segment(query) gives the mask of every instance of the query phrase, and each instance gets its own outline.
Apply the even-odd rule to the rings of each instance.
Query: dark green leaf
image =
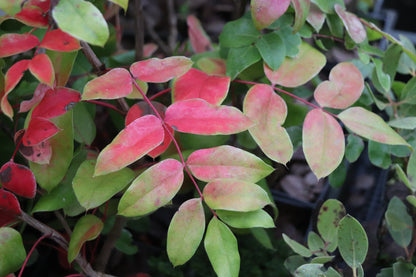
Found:
[[[240,18],[240,19],[227,23],[224,27],[219,37],[219,40],[222,47],[236,48],[244,46],[248,46],[255,42],[260,35],[260,33],[255,27],[251,19],[247,18]]]
[[[282,39],[279,35],[274,32],[262,36],[257,40],[255,45],[263,59],[272,70],[277,70],[283,61],[286,55],[285,45]]]
[[[390,76],[390,80],[394,80],[396,73],[397,68],[400,58],[402,52],[402,48],[399,45],[395,44],[391,44],[386,51],[384,56],[382,59],[382,64],[383,64],[382,68],[385,73]]]
[[[374,141],[370,140],[368,143],[368,153],[371,163],[379,167],[386,169],[390,166],[391,162],[391,160],[389,150],[389,145],[384,144]]]
[[[364,148],[364,143],[362,139],[356,135],[350,134],[347,139],[347,144],[345,154],[345,158],[351,163],[355,162],[359,157]]]
[[[96,127],[94,122],[94,118],[92,116],[88,111],[86,105],[88,104],[81,102],[76,105],[73,110],[74,130],[74,138],[77,142],[86,144],[87,145],[91,145],[95,138],[96,134]]]
[[[227,69],[226,70],[227,75],[233,79],[237,77],[237,75],[247,68],[261,59],[261,55],[255,47],[250,45],[251,46],[236,48],[231,48],[228,54],[228,58],[226,64]]]
[[[390,201],[386,212],[385,217],[389,231],[396,243],[403,247],[407,247],[411,241],[413,232],[413,221],[410,215],[408,214],[407,209],[403,202],[397,197],[393,197]]]

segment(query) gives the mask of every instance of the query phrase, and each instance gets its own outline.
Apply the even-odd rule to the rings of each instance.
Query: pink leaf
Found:
[[[46,33],[41,42],[39,46],[49,50],[58,51],[68,52],[78,50],[81,48],[79,40],[64,32],[60,29],[56,29]]]
[[[255,183],[270,174],[273,170],[273,168],[265,163],[258,157],[250,153],[235,147],[226,145],[217,147],[198,150],[192,153],[188,158],[186,163],[194,176],[199,179],[208,182],[217,179],[237,179]]]
[[[49,140],[47,140],[33,146],[26,146],[22,143],[20,143],[19,150],[20,153],[28,160],[35,163],[40,164],[49,164],[50,161],[52,156],[52,148],[50,144]],[[16,145],[20,142],[25,132],[23,129],[16,132],[14,140]]]
[[[316,4],[312,3],[310,5],[310,10],[306,19],[309,24],[314,28],[316,32],[319,32],[325,22],[326,16],[319,8]]]
[[[335,170],[341,162],[344,154],[345,146],[345,141],[344,134],[340,125],[334,118],[323,111],[319,109],[314,109],[309,112],[306,117],[303,126],[303,150],[307,161],[312,170],[318,178],[325,177]]]
[[[236,108],[228,106],[215,106],[201,99],[192,99],[188,100],[177,102],[167,108],[165,118],[165,122],[170,125],[173,129],[181,132],[205,135],[225,134],[235,134],[246,130],[253,125],[253,122]]]
[[[296,33],[299,31],[304,24],[310,8],[310,0],[291,0],[293,6],[295,10],[295,21],[293,27],[293,32]]]
[[[152,55],[158,48],[157,44],[153,43],[148,43],[144,45],[143,53],[143,57],[147,58],[148,57],[152,56]]]
[[[43,98],[39,104],[34,108],[32,113],[32,117],[40,117],[48,119],[61,115],[72,109],[73,106],[80,101],[80,93],[72,89],[64,87],[56,87],[58,88],[48,90]]]
[[[188,72],[181,76],[176,79],[173,84],[172,90],[172,94],[173,102],[176,102],[184,100],[198,98],[206,100],[209,103],[213,105],[219,105],[225,98],[227,94],[229,88],[230,82],[230,77],[211,76],[201,71],[192,68]]]
[[[367,37],[366,30],[362,24],[357,16],[353,14],[346,11],[343,7],[336,3],[334,7],[336,12],[341,19],[348,33],[353,40],[358,44],[364,41]]]
[[[286,57],[282,64],[277,70],[273,71],[264,63],[264,70],[267,77],[273,85],[278,84],[282,86],[289,87],[296,87],[304,84],[317,75],[324,66],[326,62],[325,56],[320,52],[308,44],[304,42],[300,44],[299,52],[294,58]]]
[[[271,204],[269,197],[265,191],[259,186],[253,183],[240,180],[228,179],[219,179],[209,183],[204,187],[203,192],[204,199],[206,203],[210,208],[215,209],[234,211],[245,212],[257,210],[262,208],[266,205]]]
[[[196,63],[198,67],[199,68],[206,73],[211,75],[224,76],[226,75],[226,64],[225,60],[218,58],[216,58],[204,57],[199,59]]]
[[[348,62],[344,62],[336,65],[331,71],[329,77],[329,81],[325,81],[319,84],[314,93],[314,96],[317,102],[323,107],[327,107],[339,109],[344,109],[352,105],[360,96],[364,88],[364,81],[361,73],[356,66]]]
[[[30,71],[39,81],[44,83],[50,86],[51,88],[54,84],[55,74],[53,66],[51,61],[47,55],[45,54],[39,54],[32,58],[30,62],[28,67]]]
[[[39,40],[36,36],[29,34],[12,34],[11,33],[0,36],[0,57],[6,57],[15,55],[20,53],[25,52],[35,47],[39,44]]]
[[[52,137],[60,131],[62,131],[56,125],[47,119],[38,117],[32,117],[29,123],[27,130],[23,136],[22,141],[25,146],[29,146],[36,145]]]
[[[107,174],[123,168],[137,160],[161,144],[164,138],[164,130],[160,121],[158,118],[152,115],[146,115],[135,120],[128,125],[115,137],[113,141],[102,150],[98,157],[94,175],[97,176]]]
[[[0,170],[0,180],[3,185],[3,187],[11,191],[20,196],[28,198],[34,198],[36,194],[36,182],[35,177],[31,170],[27,167],[10,161],[2,166]]]
[[[35,91],[31,100],[21,101],[19,113],[20,111],[21,113],[29,111],[30,109],[41,101],[45,95],[46,91],[50,89],[50,87],[45,84],[41,83],[40,82]]]
[[[174,78],[182,75],[188,71],[192,66],[193,62],[188,58],[180,56],[176,56],[172,57],[168,57],[163,59],[153,58],[146,60],[137,62],[131,65],[130,70],[135,79],[138,79],[145,82],[162,83],[166,82]]]
[[[82,97],[83,100],[96,99],[115,99],[124,97],[128,95],[132,92],[132,79],[130,73],[126,69],[120,68],[116,68],[111,70],[105,74],[90,81],[85,85]]]
[[[145,115],[151,114],[156,116],[153,110],[146,102],[139,102],[131,107],[126,116],[125,123],[126,127],[128,125],[136,119]],[[162,143],[157,147],[148,153],[149,157],[155,158],[164,152],[169,146],[172,140],[172,139],[164,125],[164,139]],[[166,106],[157,102],[151,102],[162,118],[166,117],[165,116]],[[167,125],[168,129],[173,136],[174,130],[169,126]]]
[[[165,205],[174,197],[181,187],[183,180],[183,166],[179,161],[172,159],[166,159],[149,168],[136,178],[124,194],[120,200],[118,208],[118,214],[129,217],[132,216],[140,216],[148,214]]]
[[[251,0],[251,14],[255,25],[258,30],[260,30],[267,27],[285,13],[288,8],[290,4],[290,0]]]
[[[286,164],[291,159],[293,152],[293,147],[290,138],[285,129],[281,126],[285,121],[287,113],[287,109],[285,101],[278,95],[274,92],[271,86],[263,84],[259,84],[252,87],[246,95],[243,108],[244,113],[257,124],[249,128],[250,134],[265,154],[271,159],[280,163]]]
[[[199,20],[193,15],[189,15],[187,18],[188,34],[191,45],[195,53],[200,53],[210,51],[213,49],[211,43],[211,42],[208,36],[202,27],[202,26]]]
[[[2,227],[14,222],[21,213],[20,205],[15,195],[9,192],[2,189],[0,189],[0,227]]]

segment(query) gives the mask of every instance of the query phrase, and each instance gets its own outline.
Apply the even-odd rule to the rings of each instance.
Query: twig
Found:
[[[143,56],[144,40],[144,25],[143,12],[142,1],[140,0],[135,0],[134,4],[135,8],[135,31],[134,29],[135,35],[135,60],[137,61],[142,60]]]
[[[168,16],[169,28],[169,32],[168,43],[171,53],[175,52],[174,51],[177,39],[178,32],[177,31],[177,17],[175,11],[174,5],[174,1],[172,0],[168,0],[167,3]]]
[[[82,51],[88,60],[91,65],[92,65],[94,70],[97,75],[99,75],[103,74],[106,70],[106,69],[105,65],[101,62],[88,44],[87,42],[81,41]]]
[[[159,36],[150,25],[147,21],[146,17],[144,17],[145,22],[144,23],[146,30],[154,41],[156,42],[165,55],[170,56],[172,54],[168,46]]]

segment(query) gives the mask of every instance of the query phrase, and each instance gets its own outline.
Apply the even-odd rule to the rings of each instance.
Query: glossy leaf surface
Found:
[[[81,248],[85,242],[95,239],[100,233],[104,226],[103,222],[97,217],[93,215],[89,214],[90,215],[86,215],[79,219],[75,226],[69,243],[68,250],[68,257],[67,255],[68,262],[72,262],[80,252]]]
[[[67,33],[76,38],[98,46],[104,46],[109,37],[109,30],[106,21],[98,8],[91,3],[83,0],[67,0],[65,1],[60,1],[54,8],[52,12],[53,17],[58,26],[62,31]]]
[[[36,182],[35,177],[31,170],[27,167],[23,165],[12,162],[14,161],[9,161],[1,167],[0,172],[0,180],[4,188],[20,196],[28,198],[34,198],[36,194]]]
[[[162,59],[157,58],[153,58],[146,60],[137,62],[132,64],[130,68],[130,71],[135,79],[138,79],[145,82],[159,83],[163,83],[180,76],[186,73],[192,66],[193,62],[189,58],[181,56],[173,56]]]
[[[79,40],[64,32],[60,29],[56,29],[46,33],[41,42],[39,46],[49,50],[58,51],[68,52],[78,50],[81,48]]]
[[[198,150],[192,153],[188,158],[186,163],[194,176],[199,179],[208,182],[217,179],[236,179],[254,183],[269,175],[273,170],[273,168],[265,163],[258,157],[250,153],[235,147],[226,145],[217,147]]]
[[[135,120],[124,128],[113,140],[110,144],[105,147],[100,153],[98,157],[95,172],[95,176],[107,174],[123,168],[137,160],[159,145],[163,141],[164,135],[164,130],[159,119],[152,115],[146,115]]]
[[[239,276],[240,260],[237,241],[235,237],[229,228],[217,218],[213,217],[208,225],[207,230],[204,241],[204,246],[207,253],[210,261],[214,270],[218,276],[237,277]]]
[[[40,143],[36,145],[30,146],[26,146],[22,143],[20,143],[19,148],[19,150],[20,154],[30,161],[33,162],[40,164],[47,164],[49,163],[52,156],[52,149],[49,140]],[[16,132],[14,140],[16,145],[18,145],[22,138],[25,132],[25,130],[23,129]]]
[[[251,12],[254,24],[258,30],[260,30],[270,25],[286,12],[290,4],[290,0],[251,0],[250,7],[251,5]]]
[[[307,162],[318,179],[326,176],[336,169],[341,162],[344,155],[345,147],[345,140],[343,130],[337,121],[331,116],[319,109],[314,109],[309,112],[306,117],[303,126],[303,149]]]
[[[21,213],[20,205],[15,195],[5,190],[1,189],[0,190],[0,227],[2,227],[9,224],[14,222]]]
[[[39,81],[48,85],[51,87],[54,85],[55,72],[54,71],[53,66],[51,61],[47,55],[42,53],[37,55],[33,57],[29,64],[28,68],[30,71]]]
[[[33,117],[30,121],[27,129],[22,138],[22,141],[25,146],[29,146],[36,145],[52,137],[62,130],[58,128],[54,123],[47,119],[39,117]]]
[[[211,208],[224,210],[245,212],[257,210],[263,208],[265,205],[272,204],[266,192],[259,186],[253,183],[239,180],[229,179],[217,179],[207,184],[204,188],[203,193],[206,204]]]
[[[224,134],[222,135],[238,133],[246,130],[253,125],[252,121],[237,109],[230,106],[215,106],[201,99],[192,99],[188,100],[177,102],[167,108],[165,118],[165,122],[171,126],[175,130],[182,132],[196,134],[207,135]]]
[[[136,178],[124,194],[120,201],[118,208],[118,214],[129,217],[132,216],[139,216],[148,214],[165,205],[174,197],[182,185],[183,179],[183,167],[181,163],[173,159],[166,159],[149,168]]]
[[[299,52],[294,58],[286,57],[279,69],[272,71],[266,64],[264,67],[265,74],[272,84],[276,84],[281,85],[287,87],[296,87],[304,84],[317,75],[326,63],[326,59],[324,55],[320,52],[308,44],[304,42],[299,45]]]
[[[348,33],[355,43],[359,44],[365,40],[367,36],[365,27],[362,24],[359,19],[356,15],[346,11],[343,7],[338,4],[334,4],[334,8],[336,12],[341,19]]]
[[[167,251],[169,259],[173,266],[181,265],[187,262],[195,253],[203,237],[205,229],[205,216],[201,198],[193,198],[183,203],[173,217],[169,226],[167,237]]]
[[[339,109],[344,109],[352,105],[360,97],[364,87],[364,81],[361,73],[354,64],[347,62],[342,62],[333,67],[329,75],[329,81],[325,81],[319,84],[315,90],[314,95],[317,102],[323,107],[327,107]]]
[[[209,103],[213,105],[218,105],[222,103],[226,96],[230,85],[230,78],[228,77],[212,76],[205,73],[192,67],[189,71],[175,80],[172,87],[172,96],[173,102],[176,102],[189,99],[193,99],[198,98],[206,100]]]
[[[261,209],[253,211],[247,212],[240,212],[221,210],[217,210],[216,212],[220,219],[224,222],[230,226],[234,228],[271,228],[275,227],[272,217],[268,213]]]
[[[382,118],[375,114],[361,107],[352,107],[345,110],[338,115],[339,119],[351,130],[359,135],[368,139],[376,141],[381,143],[393,145],[408,145],[408,143],[390,127],[387,124]]]
[[[9,227],[2,227],[0,230],[0,276],[9,276],[8,274],[12,273],[11,276],[14,276],[13,272],[18,271],[24,263],[26,256],[26,252],[24,247],[22,238],[19,232]]]
[[[199,20],[193,15],[189,15],[186,20],[188,28],[188,34],[191,45],[195,53],[200,53],[212,50],[212,47],[211,42],[209,37],[204,30]]]
[[[289,136],[285,129],[281,126],[285,121],[287,113],[287,109],[286,102],[278,95],[274,92],[271,86],[261,84],[254,86],[248,91],[244,100],[243,108],[244,112],[250,119],[256,123],[255,125],[249,128],[250,134],[265,154],[271,159],[280,163],[286,164],[290,160],[293,153],[293,147]]]
[[[0,35],[0,57],[6,57],[15,55],[20,53],[25,52],[35,47],[39,44],[39,39],[35,36],[31,34],[16,34],[11,33],[7,34]]]
[[[96,163],[94,160],[86,160],[79,167],[72,183],[74,191],[79,203],[87,210],[99,206],[108,200],[114,195],[119,192],[129,184],[131,180],[133,180],[135,176],[134,172],[128,168],[124,168],[118,171],[105,175],[93,177]]]
[[[32,114],[32,118],[39,117],[47,119],[56,117],[61,115],[72,109],[73,106],[80,101],[81,96],[80,93],[72,89],[64,87],[57,87],[57,88],[46,91],[45,95],[38,105],[34,108]]]

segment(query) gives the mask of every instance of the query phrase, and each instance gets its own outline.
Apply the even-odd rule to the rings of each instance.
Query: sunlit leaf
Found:
[[[63,31],[78,39],[83,40],[93,45],[104,46],[109,37],[109,30],[105,19],[97,7],[96,7],[90,2],[82,0],[64,0],[66,1],[61,1],[53,8],[52,15],[59,28]]]
[[[181,132],[204,135],[227,134],[235,134],[246,130],[253,125],[253,122],[240,111],[237,108],[229,106],[215,106],[201,99],[189,99],[191,100],[180,101],[170,105],[166,111],[165,122],[170,125],[173,129]]]
[[[137,160],[159,145],[163,141],[164,135],[164,130],[159,119],[152,115],[146,115],[135,120],[124,128],[113,140],[113,141],[102,150],[98,157],[95,172],[95,176],[103,175],[123,168]]]
[[[42,53],[37,55],[33,57],[29,64],[28,68],[33,75],[41,82],[45,83],[51,87],[54,85],[55,72],[54,71],[53,66],[51,61],[47,55]]]
[[[188,28],[188,34],[191,45],[195,53],[200,53],[212,50],[212,47],[210,39],[202,27],[200,21],[193,15],[189,15],[186,20]]]
[[[345,110],[338,115],[338,118],[352,131],[365,138],[376,141],[382,143],[393,145],[410,145],[390,127],[387,124],[383,119],[374,113],[365,109],[361,107],[352,107]]]
[[[265,154],[271,159],[280,163],[286,164],[290,160],[293,153],[293,147],[290,138],[285,129],[281,126],[285,121],[287,113],[287,107],[285,101],[273,91],[272,86],[261,84],[253,86],[247,93],[243,105],[244,114],[257,124],[249,128],[250,134]]]
[[[237,277],[239,276],[240,260],[237,241],[235,237],[228,227],[223,223],[215,217],[213,217],[208,225],[207,230],[204,241],[204,246],[207,253],[210,261],[214,270],[218,276]]]
[[[309,13],[310,5],[310,0],[291,0],[293,6],[295,10],[295,19],[293,27],[293,32],[296,33],[301,29],[304,24]]]
[[[327,107],[339,109],[344,109],[352,105],[360,97],[364,87],[364,81],[360,71],[358,69],[354,64],[347,62],[342,62],[333,67],[329,75],[329,81],[325,81],[319,84],[315,90],[314,95],[317,102],[323,107]]]
[[[319,179],[326,176],[336,169],[341,162],[344,155],[345,145],[345,140],[343,130],[337,121],[331,116],[319,109],[314,109],[309,112],[306,117],[303,126],[303,150],[307,161],[312,170]]]
[[[286,12],[290,4],[290,0],[251,0],[250,6],[251,10],[251,14],[253,19],[254,24],[258,30],[260,30],[270,25]]]
[[[130,73],[126,69],[120,68],[116,68],[111,70],[105,74],[98,77],[88,82],[85,86],[82,95],[82,100],[99,99],[115,99],[124,97],[128,95],[132,92],[132,79]]]
[[[173,102],[176,102],[184,100],[198,98],[206,100],[209,103],[213,105],[218,105],[222,103],[226,96],[230,85],[230,77],[225,77],[215,76],[209,75],[197,69],[191,68],[188,72],[174,80],[172,87],[172,96]]]
[[[27,167],[23,165],[12,162],[14,161],[9,161],[1,167],[0,172],[0,180],[4,188],[20,196],[28,198],[34,198],[36,194],[36,182],[35,177],[31,170]]]
[[[245,212],[257,210],[263,208],[265,205],[272,204],[266,192],[259,186],[253,183],[240,180],[228,179],[217,179],[207,184],[204,188],[203,193],[206,204],[211,208],[224,210]]]
[[[165,205],[175,196],[182,184],[183,180],[183,165],[175,159],[166,159],[149,168],[136,178],[124,194],[120,200],[118,208],[118,214],[129,217],[136,216],[146,215]]]
[[[217,210],[216,212],[220,219],[227,224],[232,227],[237,228],[254,228],[258,227],[265,228],[271,228],[275,227],[272,217],[268,213],[261,209],[253,211],[247,212],[240,212],[221,210]]]
[[[138,79],[145,82],[159,83],[163,83],[180,76],[184,74],[191,68],[193,63],[191,59],[181,56],[173,56],[162,59],[157,58],[153,58],[146,60],[137,62],[132,64],[130,68],[130,71],[135,79]]]
[[[7,33],[9,34],[4,34],[0,36],[0,57],[6,57],[15,55],[20,53],[25,52],[35,47],[39,44],[39,39],[35,36],[31,34],[25,33],[27,34],[19,34]]]
[[[72,233],[68,248],[68,257],[67,255],[68,262],[72,262],[76,258],[85,242],[95,239],[101,232],[104,226],[103,222],[97,217],[91,214],[86,215],[79,219],[74,228]]]
[[[78,50],[81,48],[79,40],[64,32],[60,29],[56,29],[46,33],[41,42],[39,46],[49,50],[58,51],[68,52]]]
[[[87,210],[99,206],[108,200],[114,195],[119,192],[131,182],[135,176],[134,172],[128,168],[124,168],[118,171],[105,175],[93,177],[96,163],[95,160],[86,160],[80,165],[72,183],[74,191],[79,203]]]
[[[15,222],[17,218],[21,213],[20,205],[15,195],[5,190],[1,189],[0,190],[0,227],[2,227],[11,223]]]
[[[299,52],[294,58],[286,57],[282,64],[278,70],[272,71],[266,64],[264,67],[265,74],[272,84],[276,84],[281,85],[287,87],[296,87],[304,84],[318,74],[323,67],[326,63],[326,59],[324,55],[320,52],[308,44],[302,41],[299,48]]]
[[[49,163],[52,156],[52,149],[49,140],[47,140],[36,145],[30,146],[26,146],[22,143],[19,144],[25,132],[25,130],[23,129],[16,132],[14,140],[16,145],[19,145],[19,150],[20,154],[30,161],[40,164],[47,164]]]
[[[366,30],[365,28],[357,16],[351,13],[346,11],[343,7],[338,4],[334,4],[334,8],[336,12],[341,19],[348,33],[355,43],[359,44],[365,40],[367,36]]]
[[[183,203],[173,217],[169,226],[167,237],[167,253],[172,264],[175,266],[181,265],[187,262],[195,253],[203,237],[205,228],[205,216],[201,198],[193,198]]]
[[[9,227],[2,227],[0,230],[0,276],[9,276],[10,272],[12,276],[16,276],[12,273],[19,270],[23,264],[26,258],[26,253],[22,238],[19,232]]]
[[[208,182],[217,179],[236,179],[254,183],[269,175],[273,170],[273,168],[265,163],[259,158],[253,154],[232,146],[225,145],[217,147],[198,150],[192,153],[188,158],[186,163],[194,176],[199,179]]]
[[[29,146],[36,145],[52,137],[62,130],[58,128],[54,123],[47,119],[39,117],[33,117],[30,121],[27,129],[22,138],[22,141],[25,146]]]

